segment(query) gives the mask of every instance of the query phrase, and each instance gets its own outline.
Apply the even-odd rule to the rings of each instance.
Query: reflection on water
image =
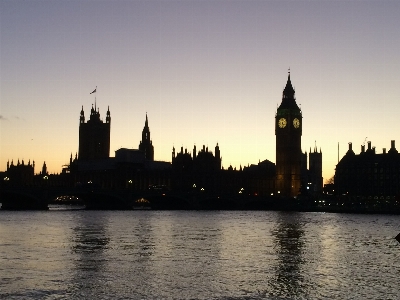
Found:
[[[206,212],[185,213],[171,214],[172,221],[169,229],[166,233],[168,243],[164,245],[164,250],[167,250],[169,258],[164,258],[157,261],[154,267],[154,272],[161,268],[164,272],[162,283],[166,283],[161,286],[163,298],[167,298],[172,292],[183,299],[193,298],[194,294],[193,291],[203,291],[206,286],[211,288],[217,284],[217,277],[216,273],[220,267],[219,259],[220,255],[221,231],[217,215]]]
[[[135,233],[135,241],[137,244],[137,257],[139,261],[149,260],[151,256],[155,250],[155,243],[153,234],[152,225],[149,218],[139,218],[138,220],[137,227]]]
[[[131,223],[129,230],[124,231],[123,236],[119,238],[129,243],[129,247],[124,249],[129,251],[116,251],[114,259],[118,261],[120,253],[124,253],[125,260],[127,260],[130,265],[125,266],[121,271],[128,277],[124,278],[118,277],[114,280],[119,283],[115,288],[115,293],[118,293],[125,286],[129,288],[125,297],[144,298],[153,289],[157,289],[157,285],[154,285],[153,281],[156,276],[152,270],[152,262],[156,249],[156,243],[154,236],[154,232],[153,228],[154,224],[151,214],[147,214],[146,210],[141,217],[132,216],[134,219]],[[113,263],[108,268],[113,269]],[[116,249],[119,245],[115,245]]]
[[[400,273],[400,245],[394,238],[399,230],[400,216],[366,216],[308,213],[253,212],[118,211],[50,211],[46,212],[0,212],[0,298],[11,299],[176,299],[325,299],[330,298],[395,299],[398,295],[398,277]]]
[[[278,216],[276,225],[272,232],[272,236],[274,237],[274,247],[275,247],[278,260],[278,265],[276,269],[276,291],[278,291],[286,296],[303,296],[307,298],[306,289],[302,287],[303,277],[302,265],[303,261],[304,231],[302,230],[301,219],[301,214],[294,212],[280,212]]]
[[[85,210],[77,213],[74,226],[71,228],[70,243],[72,252],[75,258],[73,261],[73,276],[67,294],[72,297],[90,297],[92,294],[91,290],[94,289],[98,292],[104,290],[103,280],[106,276],[104,271],[106,267],[108,258],[105,253],[107,249],[110,239],[107,233],[107,226],[108,222],[107,217],[103,212],[95,212],[90,216]]]
[[[74,252],[81,255],[83,261],[85,255],[88,254],[93,255],[91,254],[95,253],[99,256],[106,247],[109,242],[109,239],[106,235],[103,220],[96,220],[96,223],[92,224],[80,224],[76,227],[72,229],[74,234],[72,240],[73,244],[72,248]]]

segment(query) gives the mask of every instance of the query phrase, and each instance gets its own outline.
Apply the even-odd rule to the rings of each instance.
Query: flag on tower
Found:
[[[96,93],[97,88],[96,86],[96,90],[95,88],[90,94]]]

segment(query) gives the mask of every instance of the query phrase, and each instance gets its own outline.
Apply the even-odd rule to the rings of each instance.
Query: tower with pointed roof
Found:
[[[47,166],[45,162],[44,161],[42,168],[41,175],[48,175],[47,168]]]
[[[154,161],[154,148],[152,144],[152,140],[150,138],[150,132],[148,124],[148,121],[147,112],[146,115],[145,125],[142,132],[142,139],[140,142],[139,146],[139,150],[143,151],[145,153],[145,157],[147,161],[148,160]]]
[[[276,149],[276,182],[275,186],[277,195],[278,194],[285,197],[294,197],[299,194],[301,186],[301,157],[302,153],[301,148],[302,124],[302,113],[296,102],[295,95],[295,91],[292,85],[289,71],[287,82],[283,92],[282,101],[276,112],[275,121]]]
[[[99,109],[95,106],[92,105],[91,112],[89,120],[85,123],[85,117],[83,107],[80,113],[79,140],[79,152],[78,156],[79,160],[92,160],[108,158],[110,150],[110,130],[111,118],[110,114],[109,107],[106,113],[106,122],[103,122],[100,117]]]

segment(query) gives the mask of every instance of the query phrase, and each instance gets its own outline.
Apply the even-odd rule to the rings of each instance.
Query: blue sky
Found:
[[[147,111],[156,160],[171,161],[172,146],[192,149],[195,143],[199,149],[204,144],[212,149],[219,143],[223,167],[253,164],[265,159],[275,162],[275,141],[274,124],[276,108],[280,102],[289,67],[298,102],[303,112],[302,151],[307,151],[316,144],[323,151],[323,175],[326,180],[333,175],[338,155],[343,156],[350,141],[357,154],[366,138],[381,153],[383,147],[390,148],[390,140],[398,140],[400,41],[400,1],[160,1],[0,1],[0,170],[5,170],[8,160],[35,160],[37,173],[45,160],[50,172],[60,172],[62,165],[68,163],[70,154],[78,151],[79,114],[82,104],[87,116],[95,99],[90,93],[97,86],[96,101],[103,119],[109,105],[111,113],[111,157],[119,147],[138,148]]]

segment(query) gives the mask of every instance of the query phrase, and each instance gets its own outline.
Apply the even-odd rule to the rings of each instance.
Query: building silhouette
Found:
[[[238,194],[250,196],[261,196],[265,197],[276,196],[289,198],[295,197],[301,193],[308,195],[316,195],[322,192],[322,152],[315,149],[309,153],[309,167],[307,153],[303,153],[301,147],[302,125],[302,113],[296,102],[294,90],[289,73],[286,85],[283,91],[282,101],[276,112],[275,121],[276,147],[276,165],[267,159],[259,163],[246,166],[237,170],[231,166],[225,171],[222,167],[222,160],[219,145],[216,145],[214,153],[205,146],[198,152],[194,145],[192,153],[182,147],[178,153],[173,146],[172,155],[172,167],[171,190],[183,192],[192,192],[197,189],[218,195],[234,195]],[[139,148],[145,150],[145,145],[151,146],[150,134],[146,115],[146,121],[142,136],[142,141]]]
[[[154,147],[152,143],[147,113],[138,149],[121,148],[115,151],[115,156],[110,158],[110,133],[111,119],[109,106],[106,113],[105,123],[101,120],[99,110],[95,103],[91,110],[89,119],[86,123],[83,105],[80,113],[79,134],[79,151],[74,158],[71,152],[69,164],[65,165],[60,175],[48,175],[46,163],[44,163],[36,184],[41,185],[45,182],[47,186],[58,184],[66,186],[81,186],[89,183],[105,189],[118,190],[144,191],[155,189],[167,190],[185,195],[201,193],[212,199],[244,197],[278,197],[291,198],[301,194],[314,196],[322,192],[322,152],[315,147],[313,151],[303,153],[301,149],[302,123],[302,112],[296,102],[294,90],[289,73],[280,104],[275,114],[276,164],[266,159],[257,164],[247,165],[238,169],[230,167],[225,170],[222,166],[221,150],[217,142],[213,153],[205,145],[198,151],[195,144],[191,153],[181,147],[179,154],[173,146],[172,155],[172,162],[154,161]],[[24,163],[16,169],[12,162],[5,173],[10,182],[26,181],[32,182],[34,166],[24,166]],[[340,165],[338,164],[337,182],[341,181]]]
[[[267,159],[260,162],[256,165],[253,164],[243,168],[241,184],[244,191],[247,195],[262,196],[269,196],[275,192],[276,165]]]
[[[109,156],[110,146],[110,126],[111,120],[109,107],[107,111],[105,124],[100,118],[100,114],[95,105],[91,112],[90,120],[86,123],[83,108],[81,112],[79,132],[79,155],[76,155],[74,160],[71,153],[69,165],[62,172],[70,174],[70,181],[73,185],[77,185],[85,184],[89,182],[99,187],[109,189],[124,189],[128,188],[133,191],[143,191],[148,189],[152,186],[164,186],[169,188],[170,184],[171,163],[160,161],[154,161],[154,148],[151,141],[147,113],[146,116],[145,125],[142,132],[142,139],[139,144],[139,149],[120,148],[116,150],[114,158]]]
[[[313,151],[310,149],[309,153],[306,152],[302,153],[301,160],[301,183],[302,187],[301,190],[301,194],[312,195],[317,195],[322,193],[323,189],[322,164],[322,152],[320,148],[319,153],[315,144]]]
[[[336,166],[334,181],[335,192],[340,195],[356,196],[360,197],[376,199],[392,199],[400,194],[400,155],[395,147],[395,141],[391,140],[391,148],[387,152],[385,147],[382,153],[376,154],[375,147],[371,147],[371,141],[368,142],[368,147],[366,150],[364,145],[361,146],[361,152],[356,155],[352,148],[352,143],[349,143],[349,149]]]
[[[92,106],[89,120],[85,124],[85,118],[84,114],[83,105],[80,115],[79,138],[79,149],[78,160],[91,160],[104,159],[109,157],[110,151],[110,130],[111,120],[109,107],[106,114],[106,122],[104,123],[100,118],[99,108],[98,110],[95,103],[95,107]]]
[[[8,160],[7,165],[6,173],[7,177],[7,180],[10,180],[12,185],[21,186],[27,186],[32,185],[34,181],[34,177],[35,161],[31,163],[29,159],[28,165],[27,163],[26,165],[23,159],[20,163],[19,158],[18,161],[16,165],[14,165],[13,159],[10,164]]]
[[[295,197],[301,193],[308,195],[316,195],[322,192],[322,152],[315,149],[309,153],[309,167],[307,152],[303,153],[301,149],[302,121],[302,113],[296,102],[294,89],[292,85],[289,72],[286,85],[283,91],[282,102],[278,108],[275,118],[276,150],[276,165],[267,159],[259,163],[246,166],[237,170],[230,166],[227,170],[221,169],[221,157],[218,143],[215,149],[215,155],[204,146],[202,150],[197,153],[195,145],[192,154],[182,148],[177,154],[174,147],[172,153],[172,163],[173,169],[172,188],[182,191],[193,190],[193,186],[203,188],[219,194],[232,195],[239,193],[249,196],[266,196]]]
[[[142,139],[140,142],[139,146],[139,150],[143,151],[145,155],[145,159],[147,160],[154,161],[154,148],[152,144],[152,140],[150,138],[150,130],[148,125],[148,121],[147,112],[146,115],[145,125],[142,132]]]
[[[193,150],[193,155],[186,150],[184,151],[182,146],[180,152],[176,154],[175,147],[173,147],[172,156],[172,162],[173,176],[172,180],[173,184],[172,188],[178,191],[186,192],[196,190],[204,191],[207,193],[219,193],[220,185],[221,165],[222,159],[220,155],[220,149],[218,143],[216,144],[214,155],[204,144],[202,149],[197,152],[195,144]]]
[[[302,113],[296,102],[295,96],[295,92],[290,79],[290,71],[289,73],[286,85],[283,91],[282,101],[276,112],[275,121],[276,149],[276,185],[275,187],[276,193],[286,197],[293,197],[299,194],[301,187],[301,159],[302,152],[301,147],[302,125]]]
[[[318,151],[316,146],[315,145],[313,153],[310,148],[309,157],[309,164],[308,179],[309,187],[312,193],[317,194],[321,194],[323,189],[322,165],[322,153],[321,148],[318,153]]]

